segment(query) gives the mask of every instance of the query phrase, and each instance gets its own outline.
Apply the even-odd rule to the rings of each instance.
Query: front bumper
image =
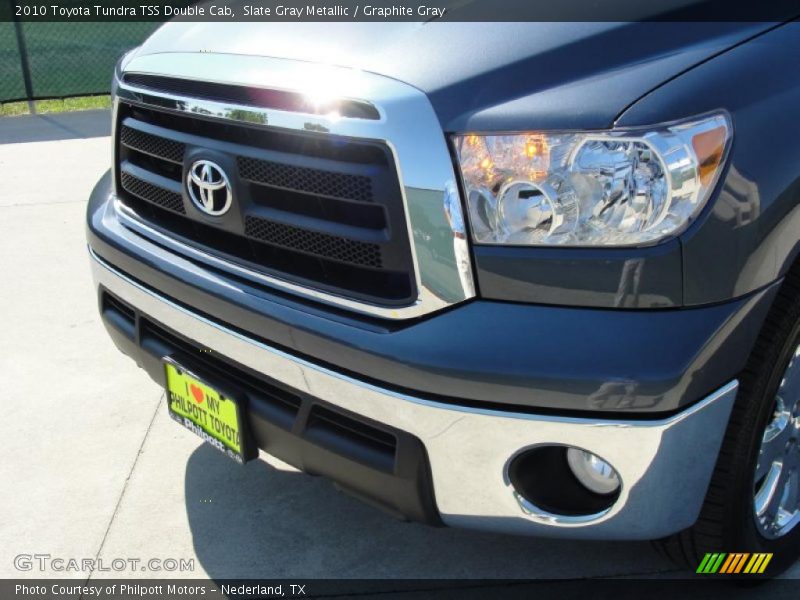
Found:
[[[302,359],[195,312],[128,277],[90,250],[93,275],[98,289],[117,298],[154,323],[191,340],[194,344],[287,388],[408,434],[421,442],[429,464],[435,508],[444,524],[503,532],[591,539],[650,539],[665,536],[692,525],[699,514],[738,386],[734,380],[682,412],[657,420],[617,420],[547,416],[486,409],[439,402],[383,388]],[[608,510],[590,517],[572,517],[549,514],[520,499],[510,486],[507,470],[511,458],[524,449],[544,444],[575,445],[599,455],[616,467],[622,483],[620,496]]]

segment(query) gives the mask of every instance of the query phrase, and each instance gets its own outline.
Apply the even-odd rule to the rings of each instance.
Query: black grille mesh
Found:
[[[382,268],[381,250],[379,245],[345,238],[307,230],[256,217],[247,216],[245,222],[245,235],[266,243],[283,247],[346,263],[373,268]]]
[[[177,163],[182,163],[185,150],[185,145],[179,142],[143,132],[123,125],[121,130],[120,137],[122,144],[134,149]]]
[[[185,210],[182,199],[181,194],[176,193],[149,183],[125,172],[122,172],[120,178],[121,185],[125,191],[137,197],[177,213],[185,214]]]
[[[370,178],[365,176],[337,173],[318,169],[299,167],[245,157],[238,157],[237,161],[240,177],[258,183],[275,186],[297,191],[365,202],[373,201],[372,184]]]

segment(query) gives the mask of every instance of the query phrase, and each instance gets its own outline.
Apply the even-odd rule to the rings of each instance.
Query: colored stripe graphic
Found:
[[[739,555],[734,553],[730,553],[732,554],[728,554],[727,558],[722,565],[719,571],[721,573],[728,573],[732,566],[737,560]]]
[[[740,573],[750,555],[749,553],[740,554],[739,560],[730,572],[735,573]]]
[[[710,568],[710,573],[717,573],[726,556],[726,553],[719,553],[718,557]]]
[[[751,558],[744,570],[744,573],[748,574],[751,573],[758,573],[757,569],[759,568],[760,564],[763,560],[763,554],[754,553]]]
[[[726,556],[726,553],[707,553],[696,572],[706,574],[713,574],[717,572]]]
[[[701,574],[699,573],[703,573],[707,572],[705,570],[709,561],[710,561],[711,554],[707,553],[706,553],[703,559],[700,564],[697,568],[696,573]]]
[[[760,574],[764,573],[767,566],[771,560],[773,556],[773,553],[768,553],[764,554],[764,559],[762,563],[760,564],[758,572]]]
[[[747,574],[763,574],[773,555],[772,553],[706,553],[703,559],[697,568],[696,573],[701,574],[738,574],[742,573]]]

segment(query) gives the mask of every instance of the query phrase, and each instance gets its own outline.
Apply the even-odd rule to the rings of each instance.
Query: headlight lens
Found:
[[[476,243],[487,244],[585,246],[626,246],[652,244],[681,232],[699,212],[713,189],[725,160],[730,141],[730,125],[725,115],[717,114],[692,121],[644,129],[556,133],[537,132],[505,135],[456,135],[454,140],[466,193],[473,238]]]

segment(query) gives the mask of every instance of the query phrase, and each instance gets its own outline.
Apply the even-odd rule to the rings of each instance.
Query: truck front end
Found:
[[[680,114],[627,111],[629,105],[664,79],[756,32],[734,25],[713,35],[684,33],[677,59],[669,33],[642,32],[652,43],[652,61],[619,55],[602,69],[617,91],[600,103],[594,74],[577,71],[559,82],[540,70],[541,90],[505,89],[501,103],[484,79],[476,92],[463,72],[441,88],[388,69],[311,60],[298,49],[279,59],[269,49],[203,50],[192,26],[175,24],[121,61],[114,78],[113,168],[95,187],[87,211],[89,253],[103,321],[115,344],[165,387],[171,415],[240,463],[266,452],[306,472],[326,476],[350,493],[404,519],[513,533],[593,539],[656,539],[690,528],[700,514],[737,394],[740,375],[780,285],[778,273],[761,281],[738,279],[735,294],[721,283],[705,298],[687,261],[716,219],[711,207],[753,199],[744,177],[730,167],[738,116],[730,106],[673,106]],[[619,33],[617,26],[598,24],[575,29],[570,44],[584,46],[584,57]],[[512,68],[531,74],[530,65],[506,57],[501,67],[478,63],[476,72],[509,78]],[[559,39],[525,56],[546,63]],[[491,36],[507,36],[509,24],[493,24]],[[446,41],[453,31],[444,27],[435,37]]]

